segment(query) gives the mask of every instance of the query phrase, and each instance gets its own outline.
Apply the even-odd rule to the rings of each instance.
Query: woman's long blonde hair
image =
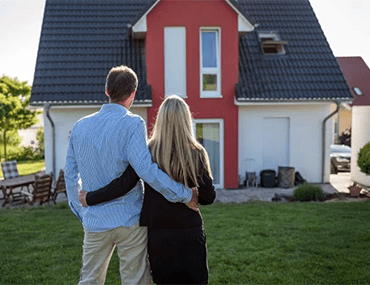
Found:
[[[173,180],[182,183],[188,187],[199,187],[198,182],[201,178],[204,170],[212,179],[212,176],[208,154],[202,145],[196,139],[193,133],[193,125],[192,116],[188,105],[182,98],[176,95],[171,95],[164,100],[159,109],[152,135],[149,141],[149,146],[151,150],[153,161],[157,163],[160,169],[167,173]]]

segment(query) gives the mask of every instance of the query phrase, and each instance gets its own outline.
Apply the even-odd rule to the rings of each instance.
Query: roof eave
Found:
[[[290,99],[284,98],[279,99],[273,98],[274,99],[268,98],[235,98],[234,102],[237,106],[260,105],[266,105],[289,104],[306,104],[329,103],[335,103],[339,102],[344,103],[351,103],[353,100],[353,98],[298,98],[288,98]]]
[[[96,100],[92,101],[34,101],[29,104],[32,106],[43,106],[47,104],[54,106],[82,106],[86,107],[95,106],[100,106],[109,102],[107,101],[103,101]],[[152,101],[150,100],[142,100],[140,101],[134,101],[133,106],[134,107],[138,107],[143,108],[152,107]]]

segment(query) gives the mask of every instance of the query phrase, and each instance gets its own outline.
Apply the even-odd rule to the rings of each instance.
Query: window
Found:
[[[200,91],[201,97],[221,97],[221,88],[220,47],[220,28],[202,28],[200,32],[200,81],[201,89]]]
[[[165,65],[165,95],[171,95],[175,94],[181,96],[185,98],[186,96],[186,31],[185,27],[165,27],[164,32],[164,47],[165,51],[164,55]]]
[[[197,140],[203,145],[209,155],[212,173],[214,178],[214,183],[216,188],[223,188],[223,120],[219,119],[195,119],[194,122],[195,132]]]
[[[364,95],[363,94],[360,88],[358,87],[354,87],[353,89],[356,95],[360,96]]]
[[[285,54],[284,45],[288,43],[284,41],[281,41],[278,35],[274,32],[260,32],[259,34],[259,38],[261,46],[261,48],[264,54],[268,55]]]

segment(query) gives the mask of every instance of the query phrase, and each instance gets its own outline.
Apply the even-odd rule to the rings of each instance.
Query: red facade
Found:
[[[238,81],[238,14],[224,1],[216,1],[162,0],[151,10],[147,16],[146,51],[147,75],[148,84],[152,86],[152,107],[148,109],[148,128],[150,129],[155,120],[157,111],[164,97],[165,91],[164,48],[164,28],[180,26],[186,28],[186,78],[187,101],[195,119],[222,119],[224,127],[223,134],[223,144],[224,148],[223,158],[224,164],[223,168],[224,188],[238,188],[238,107],[234,104],[235,90],[235,85]],[[200,98],[200,27],[217,27],[221,29],[221,90],[222,98]]]

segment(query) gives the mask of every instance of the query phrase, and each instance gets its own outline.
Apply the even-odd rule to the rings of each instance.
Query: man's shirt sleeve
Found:
[[[80,177],[76,160],[73,146],[72,135],[71,131],[69,145],[67,153],[65,169],[65,174],[64,172],[65,177],[66,187],[69,205],[72,211],[80,220],[82,223],[82,216],[81,214],[82,206],[78,198],[79,192],[82,188],[80,184]]]
[[[158,168],[157,164],[152,162],[152,158],[147,143],[147,134],[144,120],[141,121],[133,132],[128,143],[128,159],[130,164],[134,169],[140,178],[141,178],[146,182],[154,189],[163,195],[169,202],[177,202],[188,203],[192,197],[192,191],[183,185],[172,180],[168,175]]]

